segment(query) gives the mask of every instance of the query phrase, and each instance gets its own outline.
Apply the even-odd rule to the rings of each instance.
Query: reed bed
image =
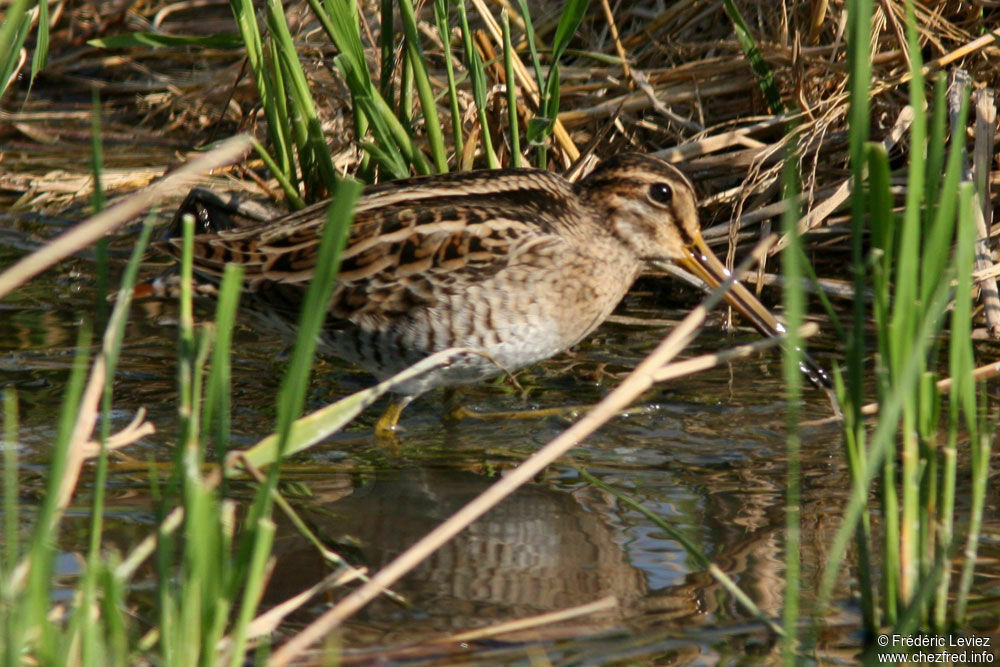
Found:
[[[242,663],[250,656],[280,664],[294,661],[430,551],[632,401],[653,381],[684,372],[663,365],[689,341],[707,311],[697,307],[640,369],[587,416],[467,508],[371,579],[340,562],[331,581],[365,580],[352,594],[271,653],[267,639],[295,605],[258,615],[274,534],[272,504],[295,516],[277,491],[281,458],[334,432],[391,387],[386,383],[301,419],[321,310],[330,288],[358,184],[413,174],[483,167],[530,165],[581,173],[600,156],[627,150],[651,151],[677,163],[700,186],[706,238],[724,250],[736,276],[760,287],[777,284],[790,334],[784,342],[788,437],[785,615],[781,623],[763,618],[781,641],[787,665],[814,654],[836,581],[847,568],[857,579],[864,629],[868,634],[967,631],[994,427],[985,423],[992,367],[977,368],[974,341],[1000,335],[991,205],[997,177],[994,147],[999,12],[982,4],[852,0],[846,3],[694,2],[621,6],[568,0],[565,6],[489,5],[480,0],[426,3],[209,3],[192,10],[180,5],[50,7],[15,0],[0,25],[0,43],[19,45],[0,56],[0,137],[24,153],[4,156],[0,188],[11,193],[9,209],[65,214],[110,208],[0,275],[0,298],[155,204],[176,200],[210,165],[225,172],[227,186],[295,208],[335,194],[324,241],[326,277],[313,285],[276,405],[275,434],[245,451],[230,451],[228,362],[241,276],[231,270],[223,281],[214,326],[193,324],[190,256],[181,262],[177,447],[166,479],[152,466],[149,482],[160,503],[158,529],[131,552],[107,558],[101,551],[103,488],[109,454],[149,432],[142,417],[118,435],[108,429],[122,326],[154,218],[148,217],[119,284],[114,308],[82,326],[48,472],[48,489],[27,542],[18,537],[17,398],[8,391],[4,403],[4,541],[0,571],[0,649],[9,665],[27,656],[44,663]],[[812,309],[823,309],[839,337],[833,407],[841,423],[853,488],[826,557],[817,596],[800,600],[798,407],[804,390],[798,369]],[[93,459],[96,481],[86,566],[70,603],[50,603],[50,580],[60,521],[83,466]],[[141,631],[127,614],[130,578],[148,558],[157,570],[156,620]],[[103,168],[101,146],[138,139],[162,147],[162,164],[114,172]],[[237,529],[235,503],[218,490],[235,474],[258,475],[257,494]],[[187,167],[133,197],[182,154],[240,133]],[[51,170],[46,144],[93,158],[91,168]],[[47,96],[56,82],[81,97],[56,105]],[[98,245],[96,270],[108,291],[106,247]],[[967,492],[965,520],[956,524],[956,493]],[[105,329],[97,356],[88,359],[96,326]],[[208,443],[220,454],[215,467],[205,468]],[[755,267],[734,260],[752,245]],[[705,560],[704,567],[727,586],[725,575]],[[255,156],[230,166],[252,143]]]

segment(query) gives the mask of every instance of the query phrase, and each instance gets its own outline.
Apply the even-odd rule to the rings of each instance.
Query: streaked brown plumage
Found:
[[[368,187],[359,202],[322,341],[337,355],[358,364],[383,379],[436,351],[451,347],[481,348],[489,357],[471,356],[445,369],[425,375],[401,387],[402,402],[379,426],[391,429],[403,404],[432,388],[473,382],[543,360],[579,342],[609,316],[647,262],[677,262],[713,286],[725,280],[725,271],[701,239],[694,192],[688,180],[674,167],[649,155],[623,154],[601,163],[589,176],[574,184],[551,172],[534,170],[478,171],[407,179]],[[238,262],[245,270],[246,288],[273,309],[293,318],[313,272],[327,201],[284,217],[232,230],[195,236],[195,271],[216,280],[227,262]],[[780,325],[750,293],[738,286],[728,298],[768,335],[780,332]],[[176,255],[180,238],[167,244]]]

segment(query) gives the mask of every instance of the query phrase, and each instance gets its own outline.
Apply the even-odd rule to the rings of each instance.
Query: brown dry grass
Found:
[[[23,87],[9,92],[0,109],[0,201],[15,209],[50,212],[84,211],[92,186],[88,168],[90,87],[101,90],[109,169],[105,183],[114,196],[142,187],[191,148],[248,129],[263,137],[256,93],[239,52],[200,48],[144,49],[110,52],[87,46],[86,39],[118,33],[154,29],[178,35],[234,32],[228,2],[60,5],[53,15],[52,60],[28,98]],[[768,231],[777,208],[784,125],[769,112],[720,2],[682,0],[674,2],[593,2],[573,47],[592,55],[571,54],[564,59],[561,120],[576,148],[601,156],[625,150],[656,151],[679,163],[701,189],[706,237],[722,246],[753,242]],[[847,180],[844,3],[744,0],[738,4],[778,82],[786,106],[800,109],[802,121],[792,138],[802,149],[801,171],[808,212]],[[998,86],[1000,48],[989,40],[966,52],[961,49],[1000,25],[1000,11],[989,4],[953,1],[917,5],[924,59],[931,70],[964,68],[977,88]],[[351,173],[361,156],[352,133],[350,98],[342,79],[330,66],[334,51],[301,2],[287,9],[317,99],[323,105],[327,134],[337,167]],[[907,99],[905,80],[908,64],[902,45],[902,1],[880,0],[876,4],[871,52],[874,80],[872,140],[883,140],[897,122]],[[823,275],[832,279],[845,278],[846,250],[841,197],[828,202],[807,241]],[[502,67],[488,67],[492,132],[503,164],[509,163]],[[251,163],[233,173],[224,187],[248,189],[262,196],[277,196],[276,184],[261,179],[259,165]],[[424,5],[421,26],[435,84],[444,88],[443,62],[429,6]],[[551,39],[559,4],[534,2],[534,21],[542,48]],[[474,145],[479,131],[467,80],[462,99],[465,136]],[[375,41],[379,31],[377,2],[364,4],[362,34]],[[485,165],[481,155],[450,156],[453,169]],[[488,59],[492,42],[485,24],[470,7],[475,26],[483,29],[480,48]],[[518,17],[508,2],[496,0],[488,5],[495,16],[507,5],[519,40]],[[891,152],[900,167],[907,149],[905,133]],[[378,47],[368,42],[371,71],[378,73]],[[995,195],[1000,178],[995,160],[988,180]],[[565,166],[573,150],[556,149]],[[523,90],[524,115],[533,113]],[[442,124],[451,127],[442,99]],[[740,233],[730,221],[742,218]],[[618,52],[626,53],[627,63],[616,60]]]

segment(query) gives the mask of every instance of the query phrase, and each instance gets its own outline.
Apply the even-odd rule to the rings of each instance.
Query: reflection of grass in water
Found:
[[[858,479],[869,482],[878,472],[890,481],[898,477],[902,492],[897,499],[891,483],[884,486],[882,513],[892,519],[897,515],[892,508],[901,505],[902,523],[895,528],[888,522],[888,538],[874,541],[866,533],[870,524],[862,509],[867,499],[863,483],[858,485],[848,513],[859,518],[860,573],[868,572],[867,563],[884,563],[882,579],[887,588],[876,596],[873,586],[863,584],[868,623],[872,626],[895,624],[893,630],[904,632],[918,625],[942,631],[950,621],[947,611],[949,592],[946,566],[960,541],[950,524],[955,493],[957,428],[964,424],[972,439],[973,510],[968,543],[974,547],[984,494],[989,449],[976,435],[976,400],[973,384],[967,381],[971,368],[972,351],[966,342],[971,315],[967,298],[955,298],[949,345],[950,373],[959,381],[948,402],[949,430],[946,447],[936,447],[939,398],[924,371],[936,368],[934,352],[924,349],[932,337],[919,334],[940,329],[945,291],[934,292],[934,287],[948,285],[951,278],[967,281],[971,271],[968,264],[972,246],[968,231],[971,199],[968,186],[963,186],[959,200],[949,199],[955,195],[958,172],[953,162],[958,151],[945,158],[943,127],[944,114],[939,104],[935,106],[927,152],[928,167],[922,171],[917,165],[911,171],[903,232],[896,232],[897,225],[883,224],[893,220],[891,192],[888,188],[888,160],[875,149],[864,147],[861,131],[869,126],[867,104],[870,76],[856,76],[855,81],[865,83],[853,93],[859,115],[852,118],[850,146],[856,182],[862,182],[862,166],[867,160],[869,191],[867,209],[862,208],[862,198],[856,198],[854,241],[860,245],[863,233],[870,233],[877,252],[870,257],[855,254],[856,267],[868,267],[873,282],[860,287],[876,291],[876,301],[870,314],[865,301],[859,298],[855,331],[860,331],[873,318],[880,326],[878,337],[881,420],[869,438],[860,411],[864,398],[863,386],[865,349],[861,344],[846,346],[849,352],[846,364],[847,388],[841,399],[848,414],[848,458]],[[88,550],[89,566],[80,582],[80,598],[65,624],[53,624],[44,618],[50,607],[48,582],[43,565],[51,560],[56,542],[52,537],[58,497],[54,485],[39,515],[37,533],[27,548],[36,558],[27,589],[20,590],[9,583],[18,579],[11,570],[18,557],[17,522],[17,451],[12,447],[5,447],[5,537],[3,577],[5,628],[13,631],[2,633],[6,656],[16,655],[21,645],[35,648],[39,658],[57,661],[63,656],[56,647],[71,645],[70,639],[78,638],[79,657],[86,662],[127,661],[136,650],[146,651],[155,644],[161,660],[186,663],[200,653],[206,661],[215,655],[215,644],[233,618],[233,637],[238,643],[257,596],[267,553],[270,528],[266,521],[250,521],[239,548],[235,546],[238,540],[231,527],[232,507],[219,500],[196,472],[202,449],[193,446],[209,440],[208,432],[223,451],[229,439],[226,368],[229,358],[225,329],[232,316],[224,314],[216,319],[215,340],[210,340],[212,329],[192,330],[189,314],[184,316],[184,352],[180,360],[185,378],[179,396],[186,415],[181,428],[191,446],[178,448],[177,470],[170,474],[152,473],[153,484],[163,496],[165,508],[172,502],[185,504],[184,538],[175,544],[165,534],[156,555],[160,576],[158,634],[138,635],[143,631],[121,613],[128,603],[127,580],[134,563],[119,565],[99,559],[102,483],[95,484],[94,540]],[[357,113],[353,117],[354,123],[370,126],[375,142],[369,145],[363,173],[374,173],[373,161],[385,173],[404,173],[429,170],[431,162],[439,170],[449,147],[443,144],[444,136],[428,137],[431,160],[422,154],[410,107],[397,101],[418,99],[426,116],[435,106],[427,95],[430,78],[425,77],[430,55],[412,47],[397,52],[412,74],[401,77],[390,76],[376,85],[367,74],[360,32],[334,37],[341,53],[337,63],[351,87]],[[290,199],[300,177],[307,182],[302,187],[307,198],[334,189],[335,180],[324,144],[317,137],[317,117],[304,90],[294,48],[282,32],[276,5],[271,4],[269,18],[272,33],[286,38],[271,58],[259,63],[258,80],[273,79],[270,83],[297,82],[286,97],[285,89],[272,86],[261,92],[273,130],[284,130],[284,137],[272,139],[272,146],[277,146],[276,171],[286,173],[286,192]],[[470,146],[484,145],[484,153],[510,156],[504,138],[504,119],[508,136],[519,133],[512,114],[505,117],[492,110],[489,88],[470,86],[481,130],[466,137]],[[82,362],[76,361],[76,380],[65,393],[65,414],[51,466],[50,484],[61,483],[60,469],[67,465],[63,452],[69,440],[69,421],[76,416],[76,395],[83,383]],[[599,101],[612,100],[611,108],[570,109],[561,119],[578,127],[616,112],[635,91],[622,87],[620,99],[601,93]],[[299,363],[300,380],[289,382],[278,403],[285,433],[303,396],[293,397],[293,391],[302,391],[307,368]],[[851,23],[852,63],[860,66],[869,62],[868,41],[863,34],[866,21]],[[955,623],[962,627],[974,558],[967,558],[957,590]],[[460,97],[456,90],[463,82],[461,70],[445,89],[452,116],[453,145],[457,147],[463,126],[454,118]],[[902,414],[906,428],[901,470],[894,469],[897,457],[889,448],[897,432],[895,414]],[[624,43],[648,64],[654,41],[637,32]],[[205,395],[209,405],[198,418],[200,375],[210,350],[214,356]],[[13,396],[7,393],[5,404],[5,433],[9,440],[16,440],[17,418]],[[27,2],[15,2],[2,25],[6,35],[22,20]],[[958,210],[958,250],[950,264],[948,253],[939,251],[952,245],[948,217]],[[655,91],[666,93],[671,85],[691,85],[688,74],[682,84],[668,76],[657,80],[658,72],[651,78]],[[468,29],[462,33],[467,58],[475,62],[481,53]],[[913,145],[922,146],[922,105],[913,104],[918,111],[911,137]],[[357,30],[359,24],[355,16],[339,16],[334,31]],[[486,69],[492,65],[488,62],[472,69],[472,77],[481,83],[489,80]],[[840,567],[835,557],[827,568],[825,595]],[[719,77],[698,77],[699,94],[719,83]],[[9,49],[0,65],[0,72],[12,69],[17,49]],[[834,555],[846,547],[846,539],[853,525],[849,520],[841,532]],[[568,148],[543,142],[539,151],[551,150],[562,159]],[[889,552],[877,557],[869,546],[873,541],[889,544]],[[456,153],[454,161],[466,167],[474,158],[473,153]],[[933,185],[946,164],[946,186],[935,192]],[[536,76],[544,93],[559,92],[559,87],[546,86],[540,69]],[[264,515],[268,496],[263,494],[255,505],[256,515]],[[919,74],[919,52],[911,47],[913,74]],[[539,117],[555,118],[555,110],[544,102]],[[410,14],[405,15],[404,30],[412,39],[414,26]],[[509,49],[503,54],[511,64],[504,68],[508,82],[514,67]],[[963,297],[971,292],[967,283],[959,282],[955,294]],[[570,33],[554,40],[557,51],[567,46]],[[871,15],[855,3],[851,7],[853,17]],[[704,92],[709,104],[722,97],[725,92]],[[121,348],[120,342],[107,347],[109,361]],[[572,66],[565,65],[561,71],[568,77],[579,76]],[[570,94],[556,97],[557,104],[574,103]],[[921,299],[904,296],[909,288],[919,289]],[[820,127],[823,134],[827,126],[803,124],[804,133]],[[492,121],[499,132],[487,136],[485,129]],[[921,92],[923,84],[919,76],[915,76],[914,92]],[[547,138],[544,132],[526,133],[529,139]],[[229,608],[237,597],[244,602],[239,610]],[[920,151],[910,153],[913,164],[919,164]],[[397,88],[398,100],[387,86],[390,81]],[[30,630],[42,627],[44,634],[32,636]],[[866,218],[873,222],[870,230],[861,227]],[[95,617],[89,612],[99,605],[101,614]],[[318,174],[323,176],[322,183],[308,180]],[[823,154],[828,164],[836,162],[831,155]],[[898,556],[891,548],[894,544],[901,544]],[[638,44],[634,39],[637,35],[649,44]],[[894,286],[898,290],[891,300],[889,289]],[[534,42],[527,45],[544,56]],[[925,181],[928,185],[926,196],[920,192]],[[914,389],[905,392],[897,387],[906,385]],[[106,430],[110,422],[104,418],[101,428]],[[540,30],[543,39],[553,33]],[[948,215],[936,216],[931,214],[942,210]],[[897,577],[891,574],[898,569],[902,573]],[[242,659],[238,650],[233,660]],[[814,177],[805,169],[806,179]],[[248,587],[238,594],[245,581]]]

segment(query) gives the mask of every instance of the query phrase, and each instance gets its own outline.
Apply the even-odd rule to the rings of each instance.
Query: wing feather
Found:
[[[330,309],[332,316],[344,320],[401,315],[423,306],[431,306],[455,293],[490,279],[514,263],[531,261],[529,248],[566,244],[555,226],[576,216],[571,186],[559,176],[541,171],[508,170],[472,172],[408,179],[370,187],[358,203]],[[327,203],[323,201],[282,218],[195,236],[195,271],[210,280],[218,281],[227,262],[237,262],[244,267],[246,288],[277,308],[296,310],[313,275]],[[171,254],[179,254],[180,238],[164,243]]]

